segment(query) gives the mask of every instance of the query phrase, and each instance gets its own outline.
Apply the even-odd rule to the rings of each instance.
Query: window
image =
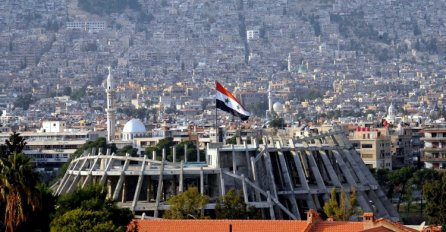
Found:
[[[361,148],[373,148],[373,145],[371,144],[361,144]]]
[[[373,154],[362,154],[362,158],[366,158],[369,159],[373,158]]]

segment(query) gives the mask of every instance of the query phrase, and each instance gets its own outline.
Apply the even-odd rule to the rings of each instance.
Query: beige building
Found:
[[[391,138],[387,128],[378,128],[373,130],[368,127],[358,127],[350,140],[352,144],[360,154],[362,159],[367,166],[377,169],[392,169],[391,144]]]
[[[422,150],[421,161],[423,161],[426,168],[439,169],[446,169],[446,128],[429,128],[423,130],[424,136],[421,140],[424,141],[424,147]]]

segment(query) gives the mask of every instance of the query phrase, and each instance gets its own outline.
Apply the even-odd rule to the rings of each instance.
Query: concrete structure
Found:
[[[171,160],[167,160],[165,150],[161,160],[156,160],[156,154],[141,157],[119,156],[112,154],[94,153],[86,154],[72,161],[67,171],[54,190],[56,194],[69,193],[90,183],[105,183],[110,199],[119,200],[119,206],[129,208],[133,211],[155,217],[161,217],[163,211],[169,208],[165,201],[171,196],[184,191],[190,185],[197,186],[202,194],[209,196],[210,201],[204,208],[211,210],[215,208],[216,199],[232,188],[242,190],[244,200],[248,205],[261,209],[264,218],[279,219],[304,219],[306,211],[310,209],[322,210],[325,201],[329,200],[329,191],[334,188],[349,195],[354,187],[357,192],[358,206],[365,212],[375,212],[378,216],[398,220],[399,216],[362,160],[342,132],[330,132],[297,139],[286,139],[274,137],[263,137],[262,142],[253,139],[249,144],[226,145],[210,143],[205,151],[205,162],[191,162],[177,160],[175,148]]]

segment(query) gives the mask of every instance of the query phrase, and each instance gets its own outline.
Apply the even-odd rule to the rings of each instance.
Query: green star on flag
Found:
[[[238,117],[243,121],[244,121],[248,120],[251,114],[247,111],[244,108],[234,95],[221,85],[221,84],[216,81],[216,91],[217,89],[216,98],[216,108],[220,109],[233,115],[234,116]]]

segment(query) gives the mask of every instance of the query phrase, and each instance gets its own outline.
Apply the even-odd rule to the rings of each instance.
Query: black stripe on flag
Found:
[[[218,99],[216,99],[216,106],[217,108],[229,113],[230,113],[235,116],[240,118],[243,121],[245,121],[249,119],[249,116],[242,114],[241,114],[235,110],[229,107],[222,101]]]

